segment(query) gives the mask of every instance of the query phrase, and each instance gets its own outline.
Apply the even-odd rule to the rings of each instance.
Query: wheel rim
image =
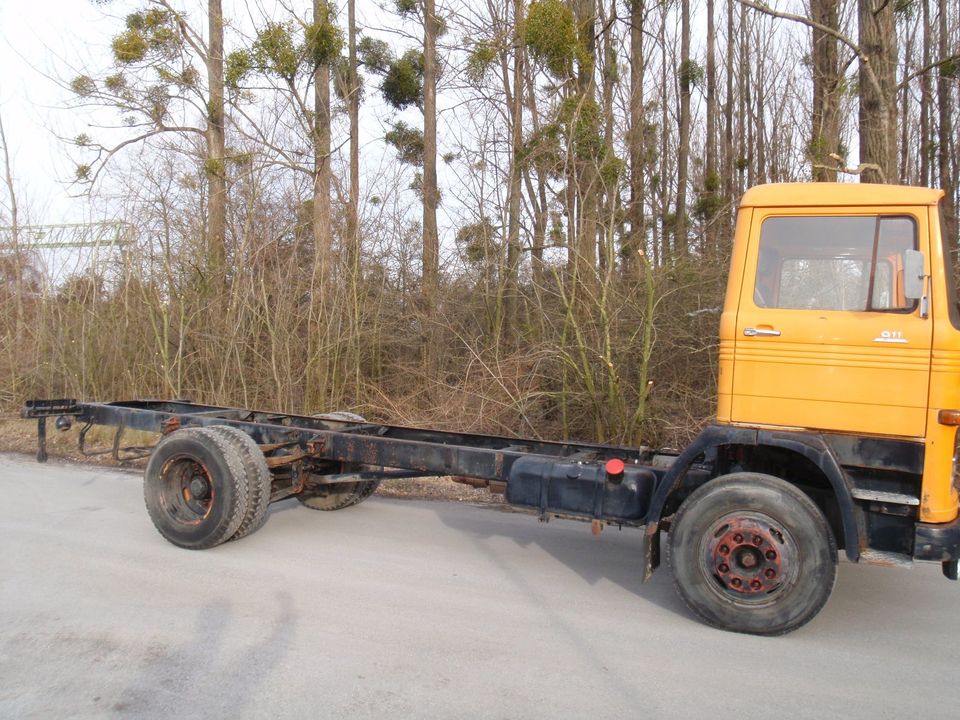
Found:
[[[164,465],[160,473],[160,488],[159,497],[161,505],[168,516],[175,522],[186,525],[196,525],[209,516],[214,504],[215,489],[210,472],[203,464],[191,457],[182,456],[169,459]]]
[[[701,545],[700,559],[701,570],[710,581],[708,585],[721,596],[736,603],[757,606],[772,604],[792,587],[796,580],[800,565],[800,549],[794,538],[782,524],[766,514],[753,511],[741,511],[723,517],[714,522]]]

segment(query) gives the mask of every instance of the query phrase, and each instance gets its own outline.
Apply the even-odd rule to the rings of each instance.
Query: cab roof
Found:
[[[936,205],[944,194],[942,190],[919,187],[880,184],[811,182],[760,185],[747,190],[740,201],[740,207],[822,207],[849,206],[897,206]]]

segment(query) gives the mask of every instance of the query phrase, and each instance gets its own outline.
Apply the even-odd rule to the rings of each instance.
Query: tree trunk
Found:
[[[894,3],[888,0],[859,0],[859,44],[861,51],[859,120],[860,124],[860,163],[875,165],[880,169],[866,168],[860,177],[862,182],[893,182],[897,177],[897,129],[896,90],[897,46],[894,16]]]
[[[749,187],[753,185],[753,123],[747,121],[747,116],[750,111],[750,44],[747,9],[741,4],[740,9],[740,72],[737,78],[737,87],[739,99],[737,109],[737,168],[738,172],[737,183],[737,188],[741,194]],[[746,177],[746,186],[743,184]]]
[[[717,167],[717,127],[716,54],[715,0],[707,0],[706,79],[707,90],[706,97],[706,119],[705,160],[703,192],[708,212],[704,217],[704,250],[709,255],[715,254],[717,249],[717,228],[715,222],[715,204],[711,201],[719,191],[720,183]]]
[[[933,102],[932,98],[931,77],[930,71],[926,69],[921,76],[920,81],[921,88],[920,107],[920,173],[919,184],[926,186],[931,185],[930,160],[931,138],[930,126],[931,122],[930,113]],[[922,29],[923,33],[922,68],[930,67],[932,54],[931,41],[933,30],[930,19],[930,0],[922,0]]]
[[[904,118],[904,122],[900,123],[899,134],[898,160],[899,174],[897,181],[901,184],[909,184],[913,160],[910,143],[910,102],[912,91],[909,83],[905,81],[899,91],[899,117]],[[915,26],[908,29],[905,34],[904,56],[907,60],[904,71],[904,77],[909,71],[909,62],[912,58],[914,50]]]
[[[358,73],[356,11],[356,0],[348,0],[348,79],[347,77],[350,151],[349,167],[350,179],[350,190],[347,208],[346,227],[346,242],[348,266],[353,279],[359,277],[360,252],[359,219],[359,110],[360,90]]]
[[[675,253],[682,256],[688,253],[686,222],[686,198],[688,178],[688,168],[690,133],[690,100],[692,89],[692,64],[690,58],[690,0],[681,0],[681,36],[680,91],[680,102],[678,136],[678,159],[676,211],[674,223]]]
[[[837,180],[837,162],[829,156],[840,153],[840,124],[838,88],[839,80],[838,49],[837,38],[816,28],[812,28],[813,94],[812,128],[810,142],[810,156],[814,181],[832,182]],[[811,0],[811,20],[829,28],[838,29],[839,0]]]
[[[19,240],[20,224],[17,196],[10,159],[10,150],[1,115],[0,118],[0,147],[3,151],[4,169],[4,179],[10,203],[10,223],[11,239],[14,267],[14,288],[16,323],[15,330],[17,343],[20,334],[24,328],[24,295],[22,286],[24,277],[24,264]],[[11,387],[16,387],[16,377]]]
[[[639,279],[641,267],[640,254],[644,252],[645,232],[644,196],[645,192],[645,122],[643,85],[644,77],[643,38],[643,24],[646,0],[632,0],[630,20],[630,132],[628,137],[630,165],[630,202],[628,213],[630,232],[625,235],[623,242],[623,274],[632,281]]]
[[[513,84],[512,93],[508,96],[510,103],[511,141],[511,155],[509,185],[506,272],[504,287],[504,335],[509,338],[514,336],[517,328],[519,297],[518,277],[519,273],[520,250],[521,174],[521,158],[523,151],[523,77],[521,39],[519,35],[523,14],[523,0],[513,0],[514,30]]]
[[[314,139],[313,233],[315,262],[321,276],[324,280],[328,270],[331,245],[331,169],[330,165],[331,143],[330,80],[330,67],[327,63],[317,66],[314,73]],[[329,10],[324,0],[314,0],[313,11],[314,22],[319,23],[326,19]]]
[[[943,203],[946,235],[954,244],[957,240],[957,209],[954,202],[954,183],[956,179],[951,172],[951,147],[954,142],[951,104],[951,79],[944,73],[945,67],[941,65],[938,71],[938,105],[939,117],[938,170],[940,187],[946,194]],[[947,18],[948,0],[938,0],[938,34],[939,56],[942,61],[951,56]]]
[[[599,197],[599,175],[595,157],[581,155],[576,138],[571,138],[574,148],[576,175],[576,202],[579,212],[579,226],[576,233],[575,270],[579,279],[586,281],[592,277],[596,268]],[[574,11],[580,31],[580,39],[585,49],[587,57],[579,63],[576,80],[577,98],[581,106],[595,103],[596,85],[594,74],[596,65],[596,0],[574,0]]]
[[[766,69],[762,61],[757,64],[755,76],[755,108],[751,113],[753,117],[752,127],[756,130],[754,146],[756,150],[756,176],[750,185],[768,182],[767,152],[768,148],[768,139],[766,135],[765,110],[766,105],[765,82],[765,73]]]
[[[547,244],[547,232],[549,216],[549,206],[546,191],[546,180],[543,172],[537,172],[537,185],[535,189],[530,178],[529,164],[525,176],[527,184],[527,192],[534,214],[534,228],[532,250],[532,273],[535,289],[539,290],[545,287],[546,269],[544,262],[544,251]],[[525,48],[521,47],[517,51],[522,54],[523,83],[525,102],[535,136],[540,132],[541,124],[536,100],[535,85],[532,74],[531,63],[528,62]]]
[[[602,105],[603,127],[603,154],[599,160],[597,169],[600,174],[597,184],[597,193],[600,199],[600,211],[598,215],[598,270],[604,275],[615,268],[614,238],[617,233],[619,193],[617,191],[619,178],[611,178],[604,175],[601,170],[607,159],[615,157],[614,136],[614,89],[617,59],[613,44],[613,34],[612,27],[617,19],[616,0],[611,0],[609,16],[602,0],[599,3],[602,43]]]
[[[727,13],[726,22],[727,36],[725,66],[726,78],[726,92],[724,114],[725,118],[724,139],[723,170],[723,198],[726,206],[732,207],[735,201],[734,156],[734,125],[733,121],[734,93],[733,73],[735,48],[734,41],[734,0],[727,0]],[[732,214],[729,209],[724,211],[723,234],[724,243],[731,242],[732,228]]]
[[[223,51],[223,21],[221,0],[209,0],[208,10],[209,32],[209,45],[206,59],[209,90],[207,128],[207,175],[209,187],[207,222],[207,243],[209,268],[214,284],[222,284],[225,279],[225,238],[227,193],[226,188],[224,100]]]
[[[664,172],[663,159],[667,158],[672,151],[668,144],[670,140],[668,103],[669,91],[668,82],[669,74],[666,35],[667,21],[669,9],[667,3],[662,3],[661,8],[661,20],[659,41],[660,47],[661,82],[660,91],[661,96],[660,103],[661,114],[660,121],[661,131],[660,156],[661,162],[659,195],[660,203],[659,212],[661,231],[661,243],[660,264],[669,265],[675,255],[675,248],[671,247],[671,240],[673,236],[673,229],[669,220],[670,194],[670,184],[667,172]]]
[[[438,191],[437,184],[437,109],[436,105],[437,67],[436,41],[438,24],[435,15],[435,0],[424,0],[424,65],[423,88],[424,140],[422,284],[422,292],[427,313],[432,312],[437,287],[439,268],[439,243],[437,221]]]

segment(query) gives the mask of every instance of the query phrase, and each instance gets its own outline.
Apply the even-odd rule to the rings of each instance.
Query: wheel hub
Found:
[[[770,593],[780,587],[783,581],[784,542],[782,533],[775,527],[757,518],[739,517],[726,520],[714,535],[708,549],[715,576],[729,590],[746,595],[758,595]]]
[[[188,485],[189,493],[195,498],[203,500],[208,498],[210,494],[210,485],[208,480],[204,477],[196,474],[190,481]]]

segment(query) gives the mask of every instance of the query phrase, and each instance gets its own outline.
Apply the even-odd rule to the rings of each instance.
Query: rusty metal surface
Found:
[[[611,459],[635,469],[652,457],[649,450],[579,443],[551,442],[368,423],[336,415],[306,416],[204,405],[175,401],[144,401],[101,403],[81,403],[70,400],[30,401],[22,413],[43,422],[47,416],[66,415],[84,423],[118,427],[113,452],[118,457],[120,433],[127,429],[167,434],[182,428],[228,425],[246,432],[263,452],[273,480],[272,500],[303,492],[306,482],[351,482],[345,478],[355,470],[346,466],[363,466],[373,480],[409,477],[455,476],[476,487],[488,487],[494,492],[505,492],[510,484],[514,464],[521,458],[549,467],[561,459],[603,483],[603,464]],[[540,511],[586,519],[605,519],[620,523],[636,523],[635,515],[609,515],[592,484],[575,481],[558,490],[567,501]]]
[[[785,554],[787,562],[796,562],[795,551],[786,540],[782,531],[762,517],[750,515],[725,519],[722,526],[712,536],[706,550],[714,576],[727,589],[738,594],[761,597],[775,592],[779,589],[784,578],[783,566]]]
[[[415,471],[425,475],[454,475],[482,480],[508,481],[511,466],[520,456],[575,457],[587,462],[602,462],[615,457],[634,463],[647,459],[648,450],[589,444],[552,442],[448,432],[429,429],[339,421],[324,417],[313,417],[165,401],[144,401],[105,403],[79,403],[69,400],[55,401],[32,401],[25,406],[23,416],[40,418],[62,414],[75,415],[80,421],[154,432],[169,432],[180,428],[224,424],[240,428],[251,435],[265,453],[272,469],[303,461],[346,462]],[[281,454],[275,451],[283,449],[292,451]]]

